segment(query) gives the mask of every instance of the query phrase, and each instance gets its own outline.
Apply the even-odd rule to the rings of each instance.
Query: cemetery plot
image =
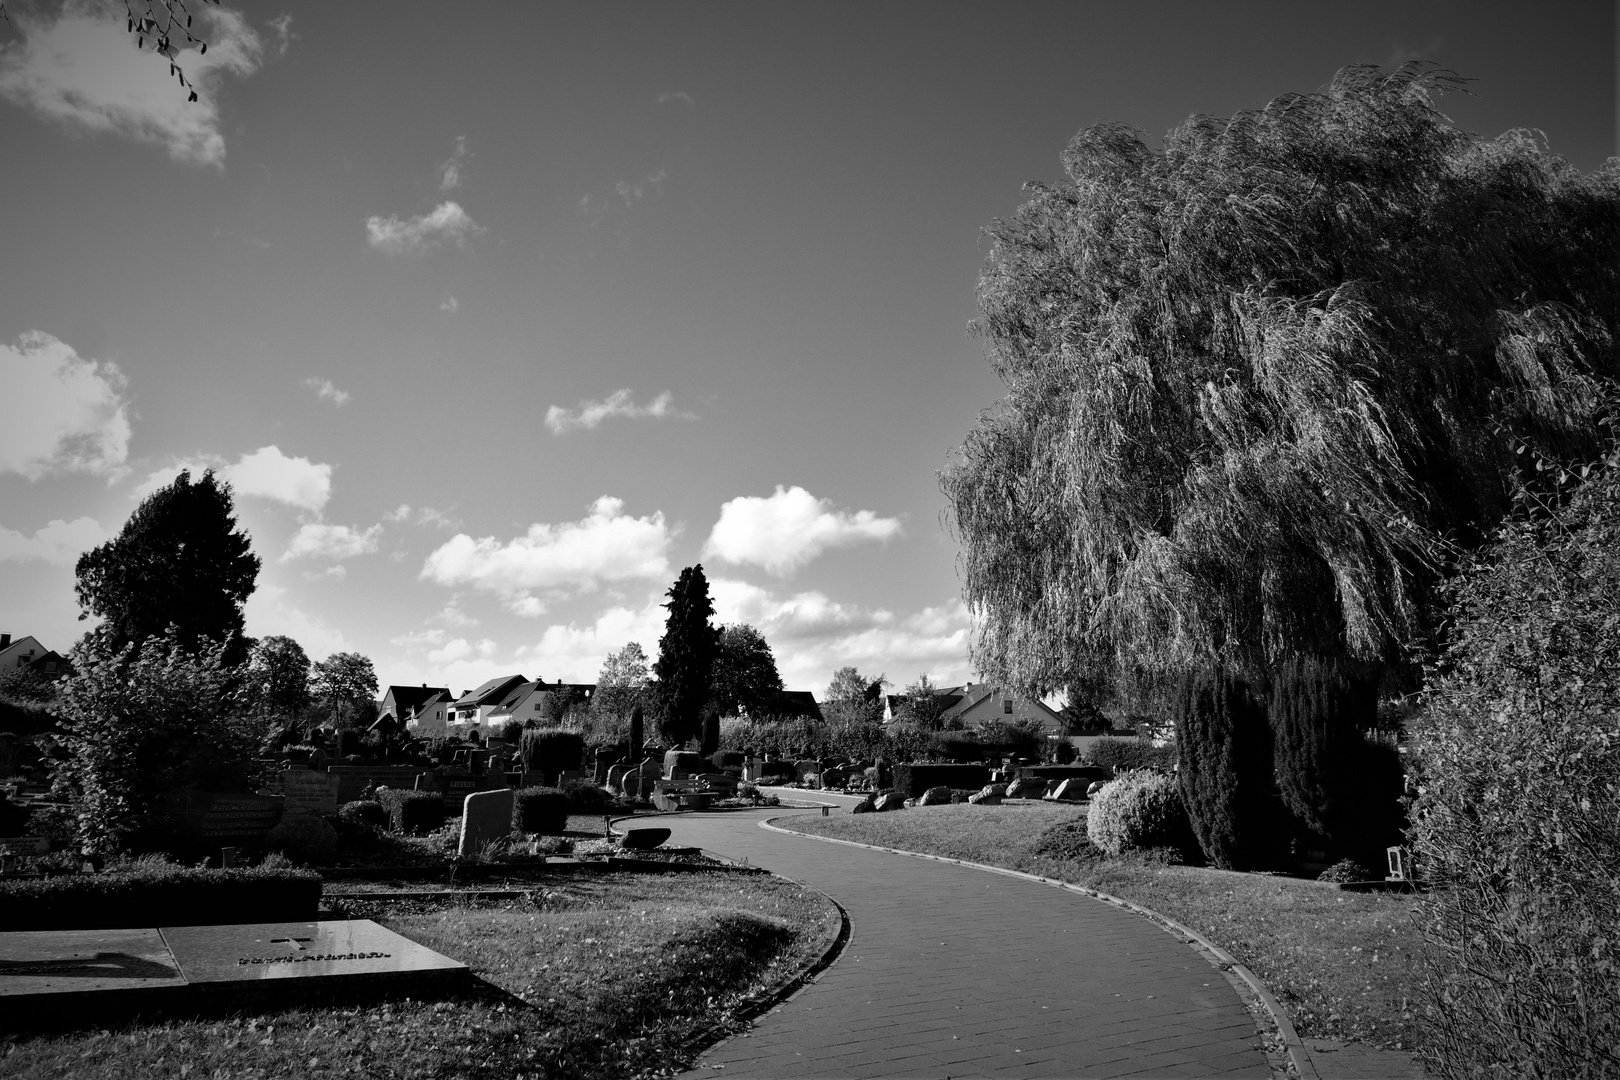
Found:
[[[158,989],[185,986],[185,981],[158,929],[46,931],[0,933],[0,1001],[10,1004],[21,998],[43,995]]]

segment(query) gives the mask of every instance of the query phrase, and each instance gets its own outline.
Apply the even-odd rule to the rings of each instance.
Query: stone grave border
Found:
[[[775,824],[776,818],[764,818],[757,823],[760,828],[788,835],[961,866],[1041,884],[1086,896],[1131,912],[1146,919],[1166,932],[1179,937],[1225,977],[1257,1020],[1268,1020],[1271,1030],[1257,1023],[1269,1055],[1272,1047],[1281,1048],[1286,1054],[1289,1074],[1306,1080],[1319,1076],[1302,1041],[1281,1004],[1252,972],[1219,946],[1198,932],[1149,908],[1100,891],[1055,879],[981,863],[790,830]]]

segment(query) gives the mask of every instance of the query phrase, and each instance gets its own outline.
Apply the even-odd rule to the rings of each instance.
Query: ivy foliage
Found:
[[[1454,128],[1433,102],[1463,80],[1419,63],[1388,73],[1367,65],[1343,69],[1323,93],[1285,96],[1227,119],[1195,115],[1152,148],[1141,133],[1113,123],[1083,129],[1063,152],[1064,182],[1028,185],[1029,200],[987,230],[994,247],[980,281],[978,333],[1007,395],[980,419],[940,478],[961,551],[964,594],[978,621],[972,661],[983,677],[1035,695],[1066,687],[1083,698],[1218,660],[1253,675],[1293,652],[1388,661],[1433,624],[1432,590],[1450,545],[1480,542],[1509,509],[1515,434],[1578,456],[1596,452],[1595,388],[1618,369],[1613,342],[1620,319],[1620,160],[1583,175],[1524,130],[1485,141]]]
[[[1542,490],[1521,489],[1521,508],[1481,554],[1467,560],[1446,591],[1454,617],[1447,646],[1432,666],[1423,709],[1412,722],[1422,766],[1422,790],[1414,811],[1418,872],[1435,884],[1423,911],[1433,964],[1426,982],[1429,1065],[1439,1076],[1592,1077],[1620,1075],[1620,653],[1620,448],[1579,469],[1536,459]]]

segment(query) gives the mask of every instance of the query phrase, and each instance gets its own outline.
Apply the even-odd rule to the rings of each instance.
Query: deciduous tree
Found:
[[[104,620],[95,632],[105,638],[108,655],[175,629],[174,641],[184,648],[200,648],[206,643],[227,643],[225,656],[228,667],[240,664],[247,653],[240,636],[243,625],[242,606],[253,590],[260,564],[246,533],[236,528],[231,488],[210,470],[196,483],[184,469],[175,480],[147,496],[116,537],[79,557],[76,590],[82,618],[98,617]]]
[[[311,661],[297,641],[288,636],[272,635],[256,641],[250,646],[247,665],[246,686],[251,707],[258,715],[286,720],[296,719],[310,704]]]
[[[712,698],[721,716],[762,715],[775,707],[783,686],[770,645],[756,628],[747,624],[730,624],[720,627],[717,649],[711,675]]]
[[[311,691],[316,702],[322,706],[337,727],[347,729],[365,725],[374,719],[378,684],[373,665],[369,658],[355,652],[338,652],[314,664]]]
[[[1363,65],[1342,70],[1324,93],[1286,96],[1226,120],[1196,115],[1152,148],[1139,132],[1111,123],[1082,130],[1063,153],[1064,183],[1028,185],[1029,201],[988,229],[994,248],[980,281],[978,333],[1008,394],[978,422],[941,478],[961,552],[965,597],[980,623],[971,656],[984,677],[1035,695],[1063,688],[1102,697],[1108,684],[1154,678],[1218,660],[1252,673],[1295,651],[1389,662],[1405,641],[1434,627],[1432,592],[1448,543],[1475,544],[1507,510],[1516,435],[1568,450],[1593,445],[1596,387],[1616,373],[1615,335],[1620,317],[1620,161],[1583,176],[1524,130],[1485,141],[1455,129],[1433,105],[1459,78],[1413,63],[1389,74]]]

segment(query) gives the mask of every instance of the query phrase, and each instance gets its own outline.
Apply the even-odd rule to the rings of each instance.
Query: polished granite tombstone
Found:
[[[470,976],[466,966],[367,920],[172,927],[157,929],[0,932],[0,1026],[24,1030],[37,1025],[92,1021],[110,1012],[157,1011],[183,1012],[286,997],[298,1000],[325,993],[428,993],[449,988]]]

